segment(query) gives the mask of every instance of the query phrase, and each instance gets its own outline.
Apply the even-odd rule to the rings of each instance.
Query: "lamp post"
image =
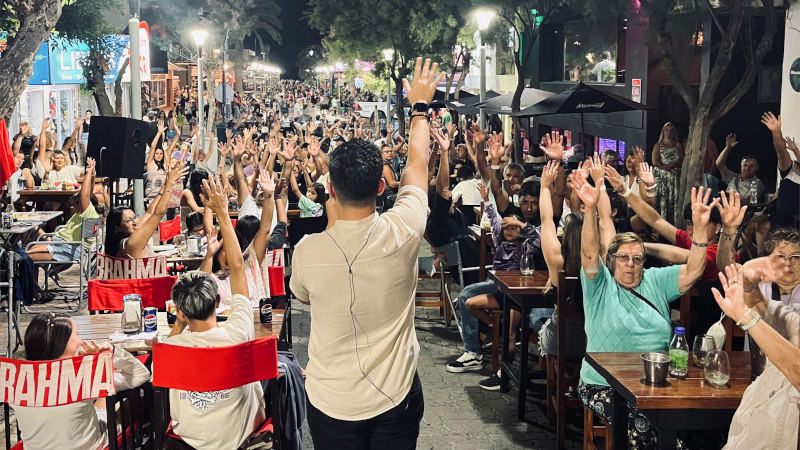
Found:
[[[387,80],[386,107],[386,126],[388,130],[389,124],[392,120],[391,113],[391,76]],[[384,49],[382,52],[385,60],[387,63],[393,61],[394,51],[393,49]],[[392,137],[387,136],[387,140]],[[398,99],[398,104],[400,104],[399,101]],[[376,118],[377,120],[377,113]],[[392,70],[392,68],[389,69]]]
[[[140,44],[139,31],[140,23],[137,12],[129,19],[128,23],[130,54],[130,61],[129,65],[130,71],[131,117],[137,120],[143,119],[141,96],[142,89],[140,67],[141,63],[140,58]],[[143,181],[142,177],[133,180],[133,210],[140,218],[144,213],[144,196]]]
[[[204,149],[204,142],[205,132],[203,128],[204,124],[204,104],[202,64],[202,48],[206,35],[206,30],[195,30],[191,33],[198,49],[197,64],[198,92],[198,124],[199,148]]]
[[[482,102],[486,100],[486,49],[481,38],[480,53],[480,101]],[[477,21],[478,29],[482,32],[487,30],[495,15],[493,11],[483,10],[485,11],[480,11],[475,14]],[[482,130],[485,128],[486,117],[484,109],[481,107],[479,123]]]

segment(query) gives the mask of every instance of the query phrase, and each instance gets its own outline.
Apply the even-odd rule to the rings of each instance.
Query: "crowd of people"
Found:
[[[86,145],[88,113],[58,150],[46,119],[37,142],[26,123],[12,141],[18,171],[10,184],[12,201],[18,188],[83,181],[70,218],[51,243],[35,246],[30,258],[72,261],[76,250],[57,241],[77,241],[83,219],[105,217],[104,253],[121,258],[141,258],[154,255],[151,239],[161,221],[180,205],[188,208],[185,233],[203,237],[208,251],[199,270],[181,275],[172,292],[178,315],[167,344],[202,347],[235,345],[253,339],[251,309],[270,293],[265,254],[286,244],[290,204],[300,210],[300,218],[327,217],[326,231],[309,235],[294,247],[290,286],[293,296],[312,307],[307,375],[308,419],[315,448],[414,448],[424,408],[422,387],[416,371],[419,351],[414,325],[417,258],[424,240],[435,248],[456,242],[466,268],[479,265],[479,245],[466,233],[469,226],[485,221],[490,231],[495,270],[543,269],[557,290],[560,271],[580,279],[585,325],[568,329],[568,357],[580,361],[585,351],[665,351],[672,335],[671,302],[695,287],[701,300],[692,303],[693,329],[701,333],[719,318],[720,309],[748,329],[751,340],[767,355],[764,371],[748,390],[731,426],[728,445],[737,449],[767,437],[780,444],[791,438],[770,420],[779,410],[759,402],[775,385],[786,390],[784,413],[800,387],[797,308],[800,303],[800,232],[782,227],[793,225],[800,174],[797,145],[781,133],[780,118],[766,113],[761,120],[772,134],[781,178],[772,197],[757,176],[758,160],[748,154],[741,158],[738,174],[727,164],[737,136],[731,134],[714,162],[722,178],[717,180],[712,166],[683,209],[678,202],[679,174],[684,152],[674,125],[666,123],[647,163],[644,149],[635,148],[621,160],[614,150],[571,165],[567,154],[584,155],[582,147],[568,150],[557,130],[528,146],[548,162],[540,166],[511,162],[510,146],[499,128],[482,130],[472,118],[431,113],[430,104],[441,77],[436,64],[417,59],[412,83],[404,85],[411,112],[403,125],[370,123],[348,107],[369,93],[346,94],[342,99],[304,82],[282,81],[262,96],[235,97],[224,138],[197,128],[197,104],[185,95],[176,110],[151,116],[152,134],[144,169],[147,210],[141,218],[129,207],[111,207],[104,185],[94,183],[95,161],[71,150]],[[232,390],[201,412],[177,390],[169,396],[175,432],[196,448],[236,448],[264,419],[263,385],[256,383]],[[15,408],[26,447],[51,448],[55,438],[76,448],[104,446],[104,413],[94,413],[91,401],[49,409],[46,418],[31,408]],[[478,281],[476,272],[467,272],[458,300],[464,353],[446,364],[447,373],[481,370],[484,361],[481,331],[505,301],[492,281]],[[27,360],[57,359],[111,349],[79,340],[74,320],[58,314],[38,315],[26,330],[25,347]],[[539,334],[542,355],[556,354],[556,310],[535,308],[527,318],[512,310],[510,328],[512,356],[518,327],[526,319]],[[576,395],[599,416],[610,421],[610,388],[604,378],[584,362]],[[121,348],[113,351],[118,388],[138,386],[149,378],[146,369]],[[658,434],[643,414],[629,404],[628,435],[632,448],[653,448]],[[214,312],[219,303],[233,308],[227,325],[218,329]],[[499,390],[499,373],[479,383],[486,390]],[[230,223],[228,210],[239,211],[236,226]],[[474,207],[480,207],[486,218],[476,217]],[[758,430],[744,424],[764,423]],[[225,422],[223,429],[206,425]],[[178,127],[178,113],[187,120]]]

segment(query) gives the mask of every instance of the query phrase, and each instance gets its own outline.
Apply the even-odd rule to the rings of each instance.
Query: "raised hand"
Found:
[[[472,127],[472,137],[473,145],[476,150],[483,150],[481,146],[485,143],[486,139],[486,133],[482,131],[477,123],[474,123]]]
[[[320,144],[317,138],[312,136],[309,140],[308,153],[312,158],[315,158],[319,156],[320,152]]]
[[[438,71],[438,63],[431,64],[430,59],[425,59],[424,64],[421,57],[416,58],[413,80],[411,85],[405,77],[403,83],[404,90],[407,92],[406,96],[412,106],[416,103],[421,103],[430,104],[435,93],[437,86],[445,74]]]
[[[207,252],[214,256],[221,248],[222,246],[222,240],[218,238],[218,232],[216,228],[212,227],[213,228],[206,233],[207,241]]]
[[[773,283],[778,281],[786,275],[791,269],[789,259],[785,258],[780,255],[770,255],[770,256],[755,258],[749,261],[742,266],[742,272],[745,291],[749,291],[758,290],[759,283]]]
[[[587,160],[588,164],[588,169],[591,176],[596,186],[602,185],[604,182],[604,166],[598,154],[593,157]]]
[[[488,202],[489,200],[489,187],[482,181],[481,181],[477,183],[477,188],[484,202]]]
[[[697,188],[693,187],[691,192],[692,212],[692,219],[694,226],[701,230],[709,223],[711,211],[719,202],[719,198],[715,198],[709,205],[708,203],[711,193],[711,189],[705,189],[702,187]]]
[[[571,175],[572,179],[572,187],[584,204],[587,212],[588,211],[595,208],[599,200],[600,194],[600,187],[602,183],[591,186],[584,177],[574,171]]]
[[[30,131],[30,124],[27,122],[23,122],[22,124],[21,122],[19,129],[19,133],[22,135],[27,135]]]
[[[726,267],[724,271],[719,273],[719,278],[725,295],[723,296],[716,287],[712,287],[712,292],[717,303],[726,315],[738,323],[746,322],[747,312],[750,308],[745,302],[742,276],[741,271],[733,264]]]
[[[232,153],[234,157],[240,159],[244,153],[246,149],[245,144],[241,136],[237,136],[234,140],[234,144],[232,149]]]
[[[604,168],[604,173],[607,180],[608,180],[615,192],[622,194],[627,191],[627,187],[623,179],[617,171],[613,167],[606,165]]]
[[[158,121],[157,119],[157,124],[158,134],[162,134],[166,131],[166,127],[163,121],[164,120],[159,119]]]
[[[225,144],[220,142],[219,144],[218,142],[218,149],[219,153],[223,156],[226,156],[229,150],[228,146]]]
[[[784,137],[784,139],[786,143],[787,148],[795,153],[798,153],[798,147],[794,139],[795,138],[788,137]]]
[[[639,146],[638,145],[633,147],[633,150],[632,155],[635,161],[635,164],[644,162],[645,158],[645,153],[643,149]]]
[[[554,159],[555,160],[548,161],[546,165],[543,169],[541,179],[541,186],[543,187],[552,188],[554,182],[557,176],[559,164],[559,161]]]
[[[274,193],[276,189],[276,174],[269,174],[265,171],[261,171],[259,174],[259,184],[264,193],[265,198],[271,197]]]
[[[283,148],[278,154],[286,160],[291,160],[294,158],[296,151],[296,143],[292,139],[286,138],[283,141]]]
[[[493,132],[489,139],[489,152],[491,160],[494,165],[500,164],[501,160],[505,153],[505,149],[503,146],[503,133],[499,133]]]
[[[75,119],[75,129],[78,129],[82,127],[84,123],[84,119],[79,117]]]
[[[231,129],[227,128],[226,128],[225,132],[226,138],[226,142],[231,142],[231,141],[233,137],[233,132]]]
[[[206,197],[204,205],[219,215],[227,212],[228,199],[224,192],[222,184],[218,179],[216,175],[209,175],[208,179],[202,181],[203,187],[203,191]]]
[[[443,152],[447,152],[450,147],[450,137],[444,135],[440,127],[430,127],[429,132],[431,136],[435,141]]]
[[[719,210],[725,233],[728,232],[731,234],[735,233],[737,228],[741,225],[747,209],[747,206],[742,206],[739,192],[731,192],[729,198],[724,191],[720,191],[720,204],[716,205]]]
[[[85,176],[90,177],[96,176],[95,175],[96,162],[94,158],[88,157],[87,156],[86,163]]]
[[[453,122],[451,120],[445,127],[447,131],[447,135],[450,139],[454,138],[457,132],[457,131]]]
[[[509,216],[502,219],[502,227],[511,226],[516,226],[522,228],[526,227],[524,226],[526,225],[514,216],[512,215],[513,216]]]
[[[762,114],[761,123],[765,125],[770,131],[775,132],[780,132],[782,126],[781,117],[780,115],[776,118],[772,112],[769,111]]]
[[[645,162],[641,162],[639,165],[638,177],[647,187],[651,187],[655,184],[655,180],[654,175],[652,169],[649,164]]]
[[[726,147],[731,149],[737,145],[738,143],[735,133],[730,133],[726,138]]]
[[[552,131],[549,135],[545,134],[539,148],[550,159],[559,161],[563,161],[564,145],[563,147],[564,137],[557,131]]]
[[[277,155],[280,151],[280,142],[276,136],[270,136],[268,142],[268,150],[271,155]]]
[[[289,181],[285,178],[281,178],[277,181],[276,190],[275,188],[276,198],[281,197],[286,197],[288,190]]]

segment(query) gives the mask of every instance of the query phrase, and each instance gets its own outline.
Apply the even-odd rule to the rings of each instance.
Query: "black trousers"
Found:
[[[310,429],[315,450],[365,450],[369,449],[390,450],[415,450],[420,428],[420,423],[424,410],[424,403],[422,387],[418,376],[416,372],[409,394],[395,407],[373,418],[360,421],[345,421],[332,418],[315,408],[311,403],[307,401],[307,419]]]

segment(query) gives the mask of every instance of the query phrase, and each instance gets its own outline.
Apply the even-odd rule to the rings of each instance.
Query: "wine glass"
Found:
[[[522,276],[529,276],[534,274],[535,264],[534,259],[534,255],[525,253],[527,254],[523,254],[520,263],[520,268]]]
[[[716,387],[724,387],[730,379],[730,365],[728,356],[726,352],[721,350],[715,350],[707,353],[707,357],[704,372],[705,377],[708,383]]]
[[[187,245],[185,236],[182,234],[178,234],[173,238],[173,243],[176,247],[180,256],[185,256],[187,251]]]
[[[694,364],[698,367],[705,367],[708,352],[716,350],[715,342],[712,336],[704,334],[702,335],[697,335],[694,340],[693,347],[693,356]]]

